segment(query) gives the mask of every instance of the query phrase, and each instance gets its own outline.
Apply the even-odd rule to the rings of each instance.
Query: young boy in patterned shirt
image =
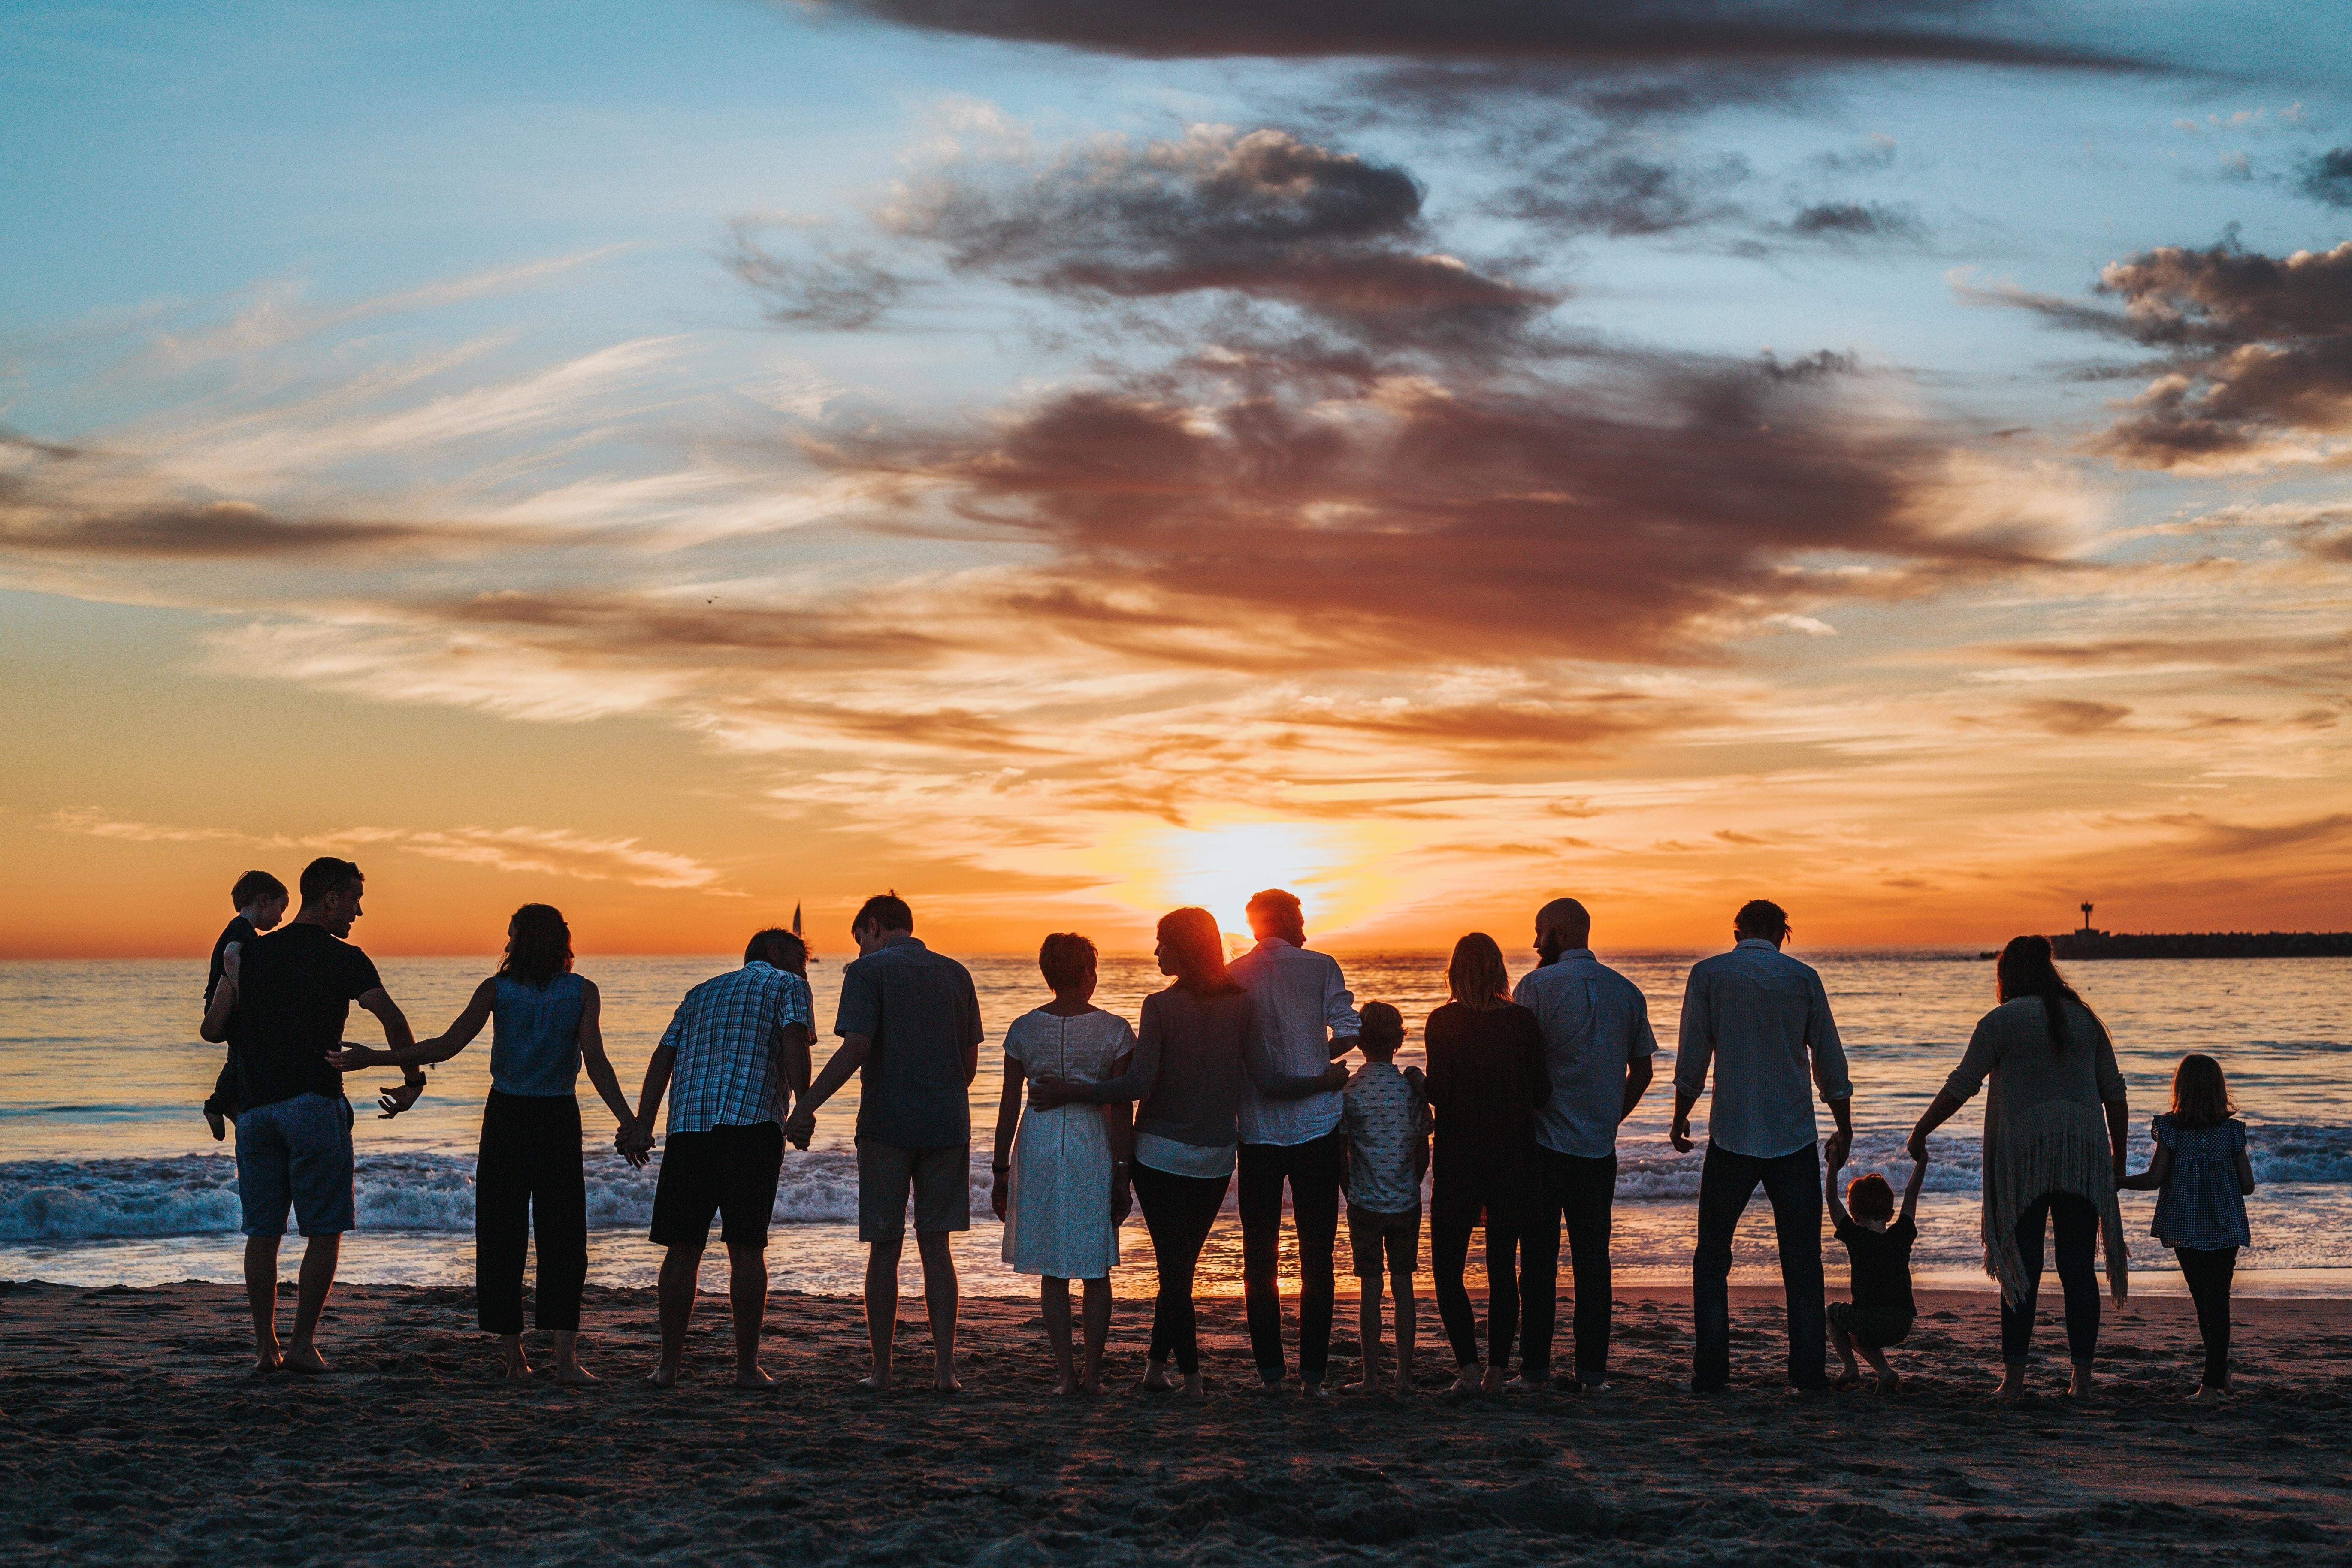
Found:
[[[1354,1266],[1360,1286],[1360,1329],[1362,1355],[1362,1378],[1347,1392],[1377,1393],[1381,1327],[1382,1266],[1394,1290],[1398,1357],[1393,1387],[1400,1397],[1410,1391],[1416,1328],[1413,1283],[1420,1241],[1422,1181],[1429,1164],[1429,1113],[1419,1069],[1399,1070],[1392,1060],[1404,1037],[1402,1016],[1393,1006],[1373,1002],[1361,1008],[1360,1050],[1367,1060],[1344,1087],[1341,1127],[1346,1138],[1348,1219]]]

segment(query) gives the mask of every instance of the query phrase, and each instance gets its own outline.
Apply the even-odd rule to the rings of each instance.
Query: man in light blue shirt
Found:
[[[1269,1393],[1281,1390],[1286,1375],[1277,1278],[1283,1188],[1288,1184],[1299,1265],[1299,1380],[1309,1394],[1323,1393],[1336,1291],[1333,1258],[1345,1166],[1341,1087],[1349,1074],[1332,1064],[1357,1046],[1361,1026],[1339,965],[1329,955],[1307,950],[1300,901],[1286,890],[1267,889],[1254,895],[1245,910],[1257,944],[1230,965],[1232,976],[1252,997],[1258,1047],[1275,1072],[1298,1079],[1322,1072],[1327,1087],[1295,1100],[1270,1096],[1245,1075],[1239,1106],[1238,1207],[1244,1236],[1245,1309],[1253,1351],[1262,1382]]]
[[[1543,1036],[1550,1097],[1536,1112],[1538,1157],[1546,1189],[1540,1218],[1523,1233],[1522,1299],[1523,1333],[1521,1384],[1538,1386],[1549,1378],[1561,1223],[1565,1215],[1573,1271],[1575,1381],[1580,1387],[1605,1388],[1612,1295],[1610,1250],[1618,1127],[1638,1104],[1653,1079],[1656,1043],[1642,991],[1622,974],[1598,962],[1590,947],[1591,916],[1579,900],[1565,897],[1548,903],[1536,917],[1536,949],[1542,964],[1520,979],[1512,998],[1535,1015]]]
[[[1728,1274],[1737,1224],[1760,1182],[1772,1205],[1790,1338],[1789,1382],[1801,1390],[1825,1387],[1825,1331],[1821,1235],[1823,1198],[1809,1077],[1837,1122],[1827,1153],[1832,1166],[1842,1163],[1852,1141],[1851,1085],[1841,1043],[1819,974],[1780,951],[1790,928],[1779,905],[1759,899],[1744,905],[1735,918],[1736,948],[1695,964],[1688,979],[1678,1042],[1672,1142],[1682,1152],[1693,1148],[1688,1120],[1713,1063],[1716,1079],[1700,1194],[1693,1303],[1696,1343],[1692,1393],[1711,1393],[1724,1386],[1729,1376]]]

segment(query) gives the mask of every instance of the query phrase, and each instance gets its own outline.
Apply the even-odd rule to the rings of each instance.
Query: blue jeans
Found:
[[[278,1238],[285,1234],[289,1206],[304,1237],[343,1233],[356,1228],[352,1109],[347,1100],[307,1092],[268,1104],[244,1108],[236,1121],[236,1157],[244,1235]]]
[[[1792,1386],[1808,1389],[1826,1387],[1825,1305],[1821,1239],[1823,1207],[1822,1184],[1816,1144],[1772,1159],[1741,1154],[1709,1142],[1703,1166],[1693,1289],[1696,1349],[1693,1385],[1697,1393],[1718,1390],[1728,1382],[1730,1337],[1727,1285],[1733,1238],[1740,1218],[1759,1182],[1771,1204],[1784,1287],[1790,1339],[1789,1380]]]

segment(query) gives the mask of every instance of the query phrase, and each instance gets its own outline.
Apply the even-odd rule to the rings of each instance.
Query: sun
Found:
[[[1384,868],[1393,847],[1378,843],[1360,826],[1246,818],[1177,828],[1156,826],[1136,830],[1102,846],[1100,856],[1118,876],[1109,894],[1150,919],[1185,904],[1207,909],[1229,934],[1246,931],[1245,906],[1252,894],[1267,888],[1286,888],[1304,902],[1310,934],[1337,931],[1376,912],[1391,881]]]

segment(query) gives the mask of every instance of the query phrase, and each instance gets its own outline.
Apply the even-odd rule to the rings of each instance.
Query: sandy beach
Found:
[[[767,1364],[781,1386],[763,1395],[728,1387],[724,1302],[698,1310],[690,1385],[664,1394],[638,1383],[655,1332],[650,1292],[591,1289],[585,1327],[594,1389],[501,1385],[466,1290],[362,1286],[338,1290],[320,1337],[333,1376],[251,1375],[240,1293],[197,1283],[145,1289],[0,1284],[0,1534],[16,1562],[582,1561],[613,1552],[684,1562],[1523,1562],[1531,1556],[1610,1563],[2145,1561],[2164,1556],[2351,1562],[2352,1301],[2240,1302],[2238,1398],[2217,1409],[2189,1405],[2196,1330],[2185,1300],[2109,1304],[2103,1399],[2085,1408],[2046,1395],[2002,1407],[1990,1402],[1995,1320],[1990,1294],[1923,1291],[1902,1393],[1793,1396],[1780,1389],[1780,1310],[1772,1292],[1736,1293],[1733,1390],[1702,1402],[1673,1392],[1689,1353],[1687,1295],[1669,1290],[1620,1293],[1616,1390],[1460,1402],[1437,1394],[1450,1356],[1423,1357],[1419,1396],[1272,1401],[1241,1392],[1248,1369],[1238,1300],[1217,1300],[1203,1315],[1213,1392],[1205,1407],[1134,1394],[1145,1314],[1123,1302],[1114,1327],[1113,1394],[1093,1402],[1052,1397],[1034,1301],[967,1300],[963,1394],[945,1400],[922,1388],[929,1334],[910,1320],[899,1342],[904,1389],[880,1399],[854,1391],[864,1340],[856,1300],[784,1294],[772,1302]],[[2064,1376],[2059,1329],[2045,1314],[2037,1384],[2054,1393]],[[1343,1297],[1337,1352],[1352,1373],[1353,1304]]]

